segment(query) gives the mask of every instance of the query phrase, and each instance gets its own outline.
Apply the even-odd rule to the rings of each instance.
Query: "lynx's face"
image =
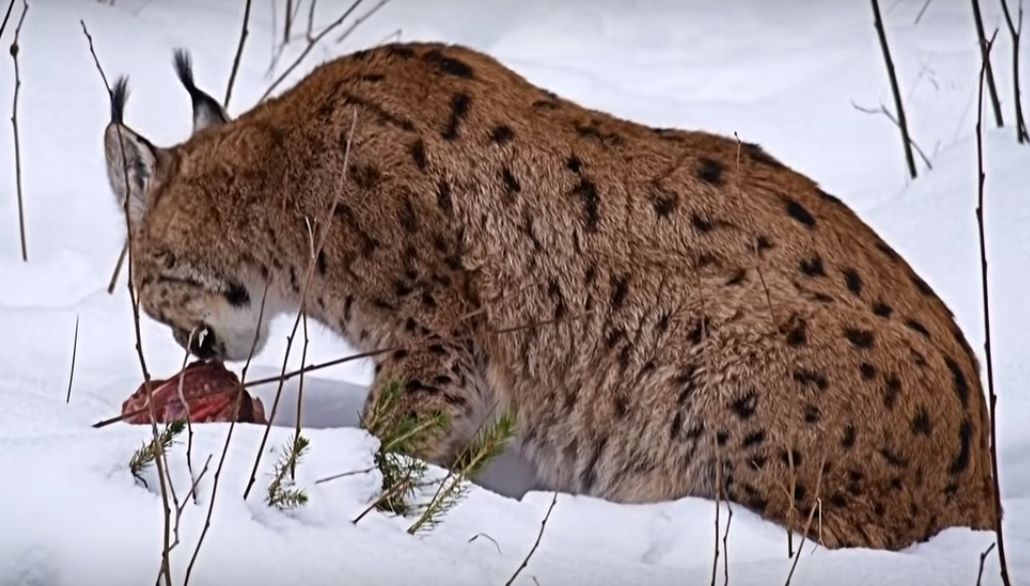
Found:
[[[203,161],[192,161],[180,148],[160,149],[121,123],[128,89],[123,77],[112,91],[112,120],[104,133],[108,177],[120,209],[127,204],[133,281],[142,312],[171,328],[174,339],[191,353],[203,359],[242,360],[264,347],[269,315],[261,315],[265,287],[260,276],[219,249],[225,239],[220,223],[212,219],[210,210],[189,206],[189,202],[212,201],[224,194],[226,182],[212,181]],[[193,102],[193,133],[228,122],[228,116],[216,101],[195,87],[188,54],[176,52],[175,67]]]

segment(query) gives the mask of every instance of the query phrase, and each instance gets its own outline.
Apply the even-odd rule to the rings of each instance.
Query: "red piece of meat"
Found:
[[[256,423],[263,424],[267,422],[261,400],[252,398],[242,386],[236,375],[217,362],[196,361],[190,364],[182,371],[167,379],[152,379],[151,385],[157,423],[169,423],[187,418],[187,410],[179,396],[184,397],[189,409],[190,423],[221,422],[231,421],[238,396],[240,401],[238,422]],[[150,419],[145,385],[141,385],[122,405],[123,421],[132,424],[150,424]]]

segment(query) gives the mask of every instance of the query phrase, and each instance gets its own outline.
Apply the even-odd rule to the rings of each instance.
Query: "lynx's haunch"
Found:
[[[121,203],[128,196],[134,279],[145,313],[171,327],[178,339],[199,355],[239,361],[268,336],[257,309],[267,285],[266,316],[299,309],[305,274],[314,262],[305,310],[362,351],[406,345],[409,349],[378,356],[371,402],[391,380],[404,384],[403,408],[414,414],[444,412],[451,423],[415,455],[447,465],[485,418],[509,409],[518,417],[517,447],[550,488],[633,504],[694,496],[728,498],[798,532],[810,509],[821,502],[820,540],[826,547],[902,548],[951,527],[993,528],[987,413],[976,358],[946,307],[921,277],[842,202],[754,145],[707,133],[651,128],[579,106],[536,87],[489,56],[458,46],[408,42],[362,51],[323,64],[291,90],[234,119],[194,84],[188,55],[177,53],[176,68],[194,106],[194,134],[181,145],[159,149],[122,124],[126,85],[117,85],[105,141],[110,182]],[[325,234],[325,247],[313,258],[312,243]],[[353,124],[348,166],[343,162]]]

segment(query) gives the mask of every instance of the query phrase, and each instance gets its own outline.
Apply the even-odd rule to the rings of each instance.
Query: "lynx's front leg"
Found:
[[[472,352],[468,347],[458,344],[437,343],[406,350],[398,350],[382,358],[377,365],[372,390],[365,404],[362,419],[362,426],[381,438],[394,426],[406,420],[409,425],[425,426],[425,432],[419,434],[419,440],[408,450],[411,455],[441,466],[449,466],[457,455],[466,447],[487,414],[490,398]],[[433,425],[432,420],[441,417],[443,424]]]

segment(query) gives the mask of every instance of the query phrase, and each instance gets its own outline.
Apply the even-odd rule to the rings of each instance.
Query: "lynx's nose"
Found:
[[[217,358],[219,346],[214,332],[208,326],[203,326],[198,328],[191,338],[190,331],[178,328],[173,328],[173,336],[180,346],[187,350],[193,355],[203,360]]]

